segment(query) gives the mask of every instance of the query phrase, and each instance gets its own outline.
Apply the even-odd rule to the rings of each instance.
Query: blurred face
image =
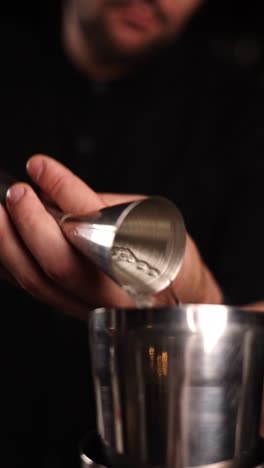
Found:
[[[136,57],[143,55],[175,37],[177,33],[202,1],[203,0],[69,0],[73,7],[78,21],[85,38],[106,56],[123,58]]]

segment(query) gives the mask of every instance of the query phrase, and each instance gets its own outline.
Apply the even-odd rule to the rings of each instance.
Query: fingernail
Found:
[[[25,188],[21,186],[14,186],[10,188],[9,188],[6,195],[7,200],[8,204],[14,205],[15,204],[22,198],[25,193]]]
[[[42,160],[38,159],[29,159],[26,165],[26,169],[31,178],[36,182],[38,182],[38,181],[43,169],[43,164]]]

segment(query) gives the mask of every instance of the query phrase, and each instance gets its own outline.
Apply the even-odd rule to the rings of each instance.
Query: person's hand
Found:
[[[6,199],[6,209],[0,204],[0,277],[17,284],[33,296],[54,306],[79,316],[86,316],[88,308],[94,308],[102,305],[108,307],[115,305],[128,306],[133,304],[128,295],[117,285],[74,249],[65,238],[56,222],[46,209],[36,194],[30,186],[24,183],[16,183],[10,187]],[[29,174],[45,195],[57,205],[62,211],[81,214],[85,214],[103,207],[107,206],[107,194],[106,200],[98,195],[66,168],[52,158],[37,156],[29,160],[27,168]],[[119,202],[114,196],[109,195],[109,199],[115,203]],[[134,198],[128,196],[127,200]]]
[[[104,306],[109,307],[125,307],[134,306],[132,299],[113,281],[74,249],[65,238],[56,222],[31,187],[24,183],[15,183],[9,190],[7,196],[7,211],[0,205],[0,261],[2,272],[6,272],[9,277],[29,293],[43,301],[80,317],[86,317],[88,309]],[[68,169],[55,160],[46,156],[34,156],[29,161],[27,167],[28,173],[44,194],[62,211],[80,215],[95,211],[111,205],[143,197],[140,195],[97,194]],[[172,304],[177,296],[182,302],[203,302],[216,303],[222,300],[221,292],[214,279],[204,264],[193,241],[188,235],[186,252],[180,272],[171,286],[157,295],[155,304]]]

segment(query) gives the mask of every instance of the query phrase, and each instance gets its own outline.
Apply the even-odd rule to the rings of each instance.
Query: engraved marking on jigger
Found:
[[[112,258],[116,261],[122,263],[122,262],[126,263],[135,264],[135,269],[146,274],[148,276],[155,278],[160,276],[160,271],[152,267],[146,262],[138,259],[130,249],[128,248],[116,246],[112,248]]]

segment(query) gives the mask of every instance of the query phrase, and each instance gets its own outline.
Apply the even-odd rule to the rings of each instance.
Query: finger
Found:
[[[247,305],[241,306],[240,307],[245,310],[257,312],[264,312],[264,301],[260,301],[258,302],[252,303]]]
[[[77,317],[82,318],[86,317],[88,309],[87,304],[82,303],[63,291],[54,286],[48,279],[44,277],[42,273],[18,237],[9,220],[7,214],[2,206],[0,206],[0,252],[1,264],[0,274],[4,273],[4,278],[10,280],[15,285],[19,286],[36,298],[52,305],[57,308]]]
[[[54,159],[47,156],[37,155],[29,159],[27,165],[27,172],[32,179],[45,193],[53,202],[65,212],[69,212],[81,214],[85,214],[103,208],[105,204],[98,194],[93,191],[90,187],[74,174],[70,170]]]
[[[48,213],[34,192],[28,185],[20,183],[14,185],[8,190],[7,199],[7,207],[11,217],[22,239],[29,250],[46,275],[58,284],[65,288],[69,287],[74,291],[77,287],[81,295],[86,293],[87,287],[86,283],[83,278],[87,278],[87,273],[88,267],[84,267],[79,257],[64,237],[57,223]]]
[[[145,195],[133,194],[129,194],[109,193],[99,193],[100,197],[104,202],[107,206],[110,206],[122,203],[126,203],[131,202],[135,200],[139,200],[147,197]]]
[[[11,217],[19,233],[25,244],[47,277],[73,296],[94,306],[104,305],[109,306],[120,304],[122,306],[128,303],[128,295],[123,291],[108,278],[100,272],[84,257],[79,254],[69,243],[65,238],[55,220],[51,217],[34,192],[31,187],[26,184],[19,183],[14,185],[9,189],[7,197],[7,207]]]

